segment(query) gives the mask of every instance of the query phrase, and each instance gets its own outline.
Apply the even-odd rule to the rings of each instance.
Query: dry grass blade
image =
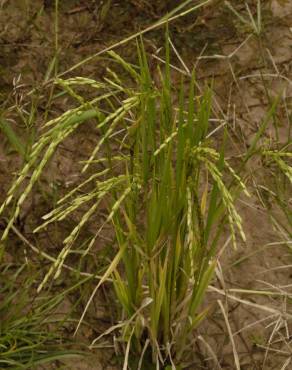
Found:
[[[227,314],[222,303],[223,302],[219,300],[217,301],[224,317],[224,318],[228,332],[231,344],[232,344],[233,354],[234,356],[235,366],[237,370],[240,370],[240,363],[234,340],[234,338],[231,329]]]
[[[207,349],[208,353],[210,354],[212,359],[213,359],[215,366],[216,366],[215,369],[220,370],[222,370],[222,368],[215,353],[212,348],[201,335],[199,337],[198,335],[198,340],[200,340],[204,345]]]

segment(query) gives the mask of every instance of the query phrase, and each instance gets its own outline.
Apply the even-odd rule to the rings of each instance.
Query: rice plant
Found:
[[[65,239],[63,248],[38,287],[39,293],[48,281],[59,276],[66,259],[70,254],[83,227],[97,214],[101,203],[108,205],[106,218],[96,226],[96,232],[84,249],[83,256],[94,250],[94,246],[106,225],[111,225],[115,235],[115,256],[94,290],[79,322],[78,329],[97,290],[108,279],[113,285],[119,313],[118,323],[103,335],[115,332],[125,352],[124,370],[132,362],[139,368],[148,363],[156,364],[157,368],[187,366],[192,333],[207,315],[210,307],[203,304],[206,291],[213,276],[221,243],[221,237],[228,226],[231,240],[236,247],[236,233],[245,239],[240,217],[234,205],[234,198],[240,188],[247,193],[244,183],[225,159],[225,142],[227,135],[226,130],[220,139],[220,144],[212,140],[210,121],[212,109],[212,89],[207,86],[203,94],[197,96],[194,72],[187,86],[183,78],[178,89],[171,81],[169,44],[166,42],[166,62],[164,71],[158,69],[161,78],[158,84],[153,81],[143,43],[139,41],[137,45],[138,65],[132,65],[112,51],[108,53],[111,59],[126,71],[126,79],[108,67],[108,76],[101,82],[82,77],[56,80],[56,84],[76,101],[78,106],[49,121],[44,125],[42,134],[33,146],[27,162],[12,185],[0,212],[14,203],[12,215],[2,236],[2,248],[23,204],[60,144],[80,126],[90,120],[95,120],[98,132],[97,143],[88,160],[83,165],[82,172],[91,171],[87,178],[58,201],[57,207],[43,217],[45,221],[35,231],[39,231],[54,222],[63,220],[78,209],[88,207],[78,223]],[[81,87],[95,89],[95,97],[89,101],[79,93]],[[96,338],[91,344],[93,349],[100,338]]]
[[[291,236],[292,219],[291,208],[291,194],[292,172],[291,160],[292,154],[290,149],[292,140],[288,139],[288,144],[283,145],[276,149],[272,147],[266,148],[264,145],[261,151],[262,159],[265,168],[269,175],[267,178],[266,183],[258,186],[258,190],[261,197],[261,201],[266,208],[271,218],[272,223],[282,236],[288,241]],[[277,207],[271,207],[271,201],[277,205]]]

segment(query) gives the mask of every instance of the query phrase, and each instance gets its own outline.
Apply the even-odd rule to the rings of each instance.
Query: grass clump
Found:
[[[105,333],[117,332],[125,352],[124,368],[138,357],[137,369],[150,362],[161,368],[171,365],[185,367],[188,363],[192,332],[208,314],[209,306],[202,307],[207,288],[214,274],[224,226],[228,225],[234,246],[237,232],[244,238],[240,217],[234,205],[234,195],[240,189],[246,191],[244,184],[225,159],[224,147],[226,132],[222,135],[219,146],[212,139],[209,127],[212,104],[212,91],[208,87],[201,96],[196,95],[194,72],[186,88],[183,79],[178,90],[171,81],[169,43],[166,44],[166,63],[164,72],[159,70],[160,80],[158,84],[154,83],[149,68],[142,42],[138,47],[139,66],[132,65],[113,52],[109,52],[110,57],[126,71],[131,81],[125,84],[117,74],[110,69],[107,77],[102,83],[86,78],[74,78],[55,82],[78,102],[79,106],[44,124],[45,131],[33,146],[27,162],[9,191],[0,213],[14,200],[15,204],[14,212],[2,237],[4,243],[10,228],[20,212],[21,207],[59,145],[82,124],[94,118],[99,134],[98,142],[82,171],[94,168],[94,173],[58,201],[57,207],[44,217],[45,222],[37,228],[36,232],[56,221],[62,221],[80,207],[88,207],[79,222],[64,241],[64,247],[39,286],[39,292],[49,279],[60,275],[62,267],[82,229],[98,211],[101,201],[107,205],[107,214],[105,220],[97,226],[97,231],[81,254],[87,255],[107,224],[111,224],[115,235],[114,247],[116,254],[95,288],[79,322],[79,326],[95,293],[102,283],[108,280],[112,282],[118,306],[119,323]],[[77,92],[81,85],[95,89],[97,95],[89,101]],[[102,170],[98,167],[100,163],[106,164]],[[20,186],[24,186],[22,193],[18,196]],[[97,342],[98,338],[92,342],[92,349]]]
[[[70,348],[64,344],[60,327],[63,320],[59,319],[56,310],[64,298],[66,293],[60,293],[53,296],[44,295],[38,296],[34,287],[34,280],[37,276],[26,264],[20,265],[6,264],[2,263],[0,271],[0,353],[0,369],[36,369],[45,364],[53,363],[57,360],[61,361],[69,357],[80,356],[82,352]],[[51,329],[54,324],[54,330]]]

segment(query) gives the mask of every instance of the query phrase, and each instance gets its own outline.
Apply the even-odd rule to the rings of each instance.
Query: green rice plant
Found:
[[[291,238],[292,219],[291,208],[291,194],[292,172],[291,160],[292,156],[291,150],[288,149],[292,146],[290,139],[287,144],[277,149],[263,147],[261,151],[262,159],[265,168],[269,173],[269,177],[267,177],[266,184],[263,186],[259,186],[259,192],[261,195],[261,201],[266,208],[276,229],[288,240]],[[277,204],[276,211],[270,205],[272,199],[275,204]],[[279,215],[279,210],[281,211]]]
[[[280,171],[286,176],[289,181],[289,183],[292,183],[292,168],[288,161],[292,156],[292,153],[286,150],[290,147],[288,146],[287,146],[280,150],[264,150],[262,151],[262,155],[268,159],[276,164]]]
[[[240,189],[246,192],[245,185],[225,159],[225,143],[227,136],[225,131],[219,146],[211,139],[209,126],[212,103],[212,90],[208,86],[201,96],[195,94],[195,72],[186,88],[183,79],[177,92],[170,78],[170,51],[167,41],[165,71],[159,71],[161,79],[157,85],[153,82],[143,44],[137,44],[139,66],[128,63],[113,51],[108,54],[128,75],[126,82],[122,82],[122,77],[110,69],[108,77],[101,82],[82,77],[65,80],[55,80],[57,84],[77,101],[78,107],[70,110],[45,124],[43,133],[33,146],[28,161],[11,187],[0,211],[14,203],[14,210],[2,237],[3,248],[10,229],[19,213],[24,202],[60,143],[89,119],[94,119],[99,135],[96,145],[81,171],[95,170],[86,179],[57,202],[57,207],[44,216],[44,222],[35,231],[48,227],[52,222],[61,221],[81,207],[88,207],[78,223],[64,241],[64,246],[39,286],[38,291],[42,289],[49,279],[59,277],[66,259],[70,254],[82,228],[97,214],[101,202],[106,203],[108,211],[105,220],[96,227],[97,231],[83,251],[83,256],[89,252],[107,224],[112,225],[115,235],[114,247],[116,254],[91,295],[77,328],[81,324],[91,300],[99,287],[108,279],[112,283],[118,305],[119,323],[105,333],[116,332],[125,351],[124,369],[138,357],[137,369],[150,362],[161,368],[187,365],[192,333],[207,315],[211,306],[202,307],[206,291],[214,273],[220,248],[220,239],[227,225],[234,244],[238,233],[245,239],[240,217],[234,205],[234,195]],[[89,102],[77,92],[81,85],[95,89],[97,95]],[[106,164],[106,168],[100,169],[99,163]],[[97,342],[98,338],[92,342],[92,349]]]
[[[12,264],[1,264],[0,270],[0,369],[37,369],[41,365],[47,363],[52,363],[57,360],[61,361],[67,358],[82,355],[81,351],[74,350],[65,345],[60,327],[64,319],[59,320],[56,310],[68,292],[64,292],[50,296],[46,294],[42,296],[37,296],[34,286],[34,281],[36,274],[26,265],[16,266]],[[73,349],[73,343],[69,344]]]

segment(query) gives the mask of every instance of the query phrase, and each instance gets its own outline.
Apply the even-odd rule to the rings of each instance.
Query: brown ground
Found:
[[[198,82],[202,87],[206,81],[214,80],[215,99],[214,114],[223,115],[228,119],[233,130],[233,144],[230,150],[230,161],[235,163],[241,148],[250,144],[269,105],[265,88],[271,98],[281,91],[286,98],[280,109],[279,142],[286,143],[288,133],[288,123],[291,118],[292,92],[292,2],[288,0],[262,1],[262,21],[264,28],[260,45],[256,36],[251,36],[251,29],[240,23],[220,1],[197,13],[175,23],[171,28],[172,40],[189,68],[196,64]],[[226,304],[233,333],[240,331],[234,338],[240,359],[241,369],[292,369],[290,337],[291,321],[283,312],[292,314],[290,297],[292,283],[291,264],[291,250],[283,242],[286,238],[271,222],[271,214],[282,222],[286,221],[265,188],[275,186],[269,170],[264,168],[261,163],[254,163],[248,182],[252,197],[238,200],[238,208],[243,217],[247,240],[246,244],[239,245],[237,252],[228,247],[221,261],[222,272],[218,271],[219,287],[229,289],[269,290],[282,295],[265,297],[261,295],[230,292],[233,296],[261,305],[261,309],[226,298],[217,293],[210,293],[210,299],[220,299]],[[52,1],[44,1],[45,6],[42,10],[42,1],[0,0],[0,103],[17,132],[27,139],[27,131],[16,109],[8,111],[9,107],[17,105],[22,109],[30,110],[33,105],[37,106],[35,127],[37,132],[43,122],[47,93],[44,89],[28,96],[30,90],[42,84],[54,55],[54,15]],[[151,24],[173,6],[174,1],[113,1],[107,13],[100,1],[60,1],[59,55],[58,73],[63,72],[88,56]],[[75,136],[69,139],[59,151],[43,180],[44,190],[52,183],[60,193],[66,187],[78,182],[78,160],[85,159],[94,142],[93,131],[88,125]],[[221,310],[216,305],[213,315],[199,330],[201,336],[210,345],[220,362],[222,369],[235,369],[233,354]],[[18,226],[27,238],[53,254],[59,246],[64,229],[49,236],[45,234],[36,241],[30,232],[38,219],[49,208],[48,197],[36,193],[30,203],[26,204]],[[3,190],[0,195],[0,202],[4,199],[5,191],[13,177],[13,171],[19,167],[21,161],[0,132],[0,185]],[[111,369],[109,358],[111,354],[105,349],[88,361],[68,362],[65,369]],[[95,58],[67,75],[79,75],[98,79],[102,77],[106,61],[102,58]],[[89,321],[93,328],[82,334],[83,340],[88,341],[97,336],[107,325],[97,318],[103,318],[103,310],[95,306],[91,311]],[[210,353],[203,341],[197,341],[195,348],[198,360],[197,368],[213,369]],[[164,41],[162,29],[145,35],[145,42],[148,52],[154,54]],[[116,50],[131,59],[135,45],[129,44]],[[13,259],[21,246],[22,250],[25,246],[16,239],[8,254]],[[54,116],[64,110],[67,103],[65,99],[48,114]],[[272,314],[272,318],[247,328],[252,323],[263,319]],[[244,6],[232,1],[243,14]],[[255,12],[255,2],[250,1],[251,9]],[[269,134],[272,139],[276,135],[271,128]],[[174,56],[174,65],[182,67]],[[153,68],[158,61],[152,56]],[[270,212],[265,211],[268,203]]]

